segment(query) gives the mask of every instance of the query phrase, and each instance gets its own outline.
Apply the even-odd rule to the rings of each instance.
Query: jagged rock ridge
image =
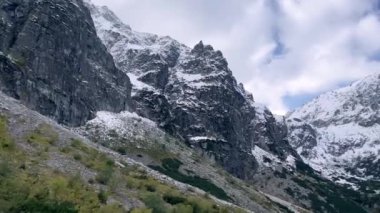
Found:
[[[285,162],[289,155],[298,160],[298,154],[292,150],[286,139],[287,132],[285,127],[278,124],[270,111],[266,108],[255,103],[251,95],[246,92],[241,84],[237,84],[227,63],[221,52],[214,50],[212,46],[200,42],[193,48],[187,47],[169,37],[162,37],[151,34],[135,32],[129,26],[124,24],[109,10],[105,7],[98,7],[88,3],[99,36],[113,56],[118,68],[126,72],[132,81],[133,86],[132,95],[137,113],[156,122],[169,133],[183,139],[192,146],[198,148],[225,167],[227,171],[243,179],[251,179],[255,174],[259,165],[253,154],[256,146],[265,152],[273,154]]]

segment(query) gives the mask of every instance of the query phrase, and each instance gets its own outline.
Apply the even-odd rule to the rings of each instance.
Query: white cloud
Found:
[[[238,1],[218,0],[194,0],[190,1],[180,0],[93,0],[94,2],[108,5],[127,23],[137,30],[155,33],[162,35],[169,35],[190,46],[201,40],[214,45],[216,49],[221,49],[228,60],[231,68],[238,80],[243,82],[248,90],[252,92],[256,100],[269,106],[273,111],[281,114],[289,110],[283,101],[283,97],[307,94],[315,94],[337,86],[341,82],[351,81],[380,70],[379,62],[369,59],[375,56],[380,59],[380,25],[377,8],[378,4],[376,0],[275,0],[242,0]]]

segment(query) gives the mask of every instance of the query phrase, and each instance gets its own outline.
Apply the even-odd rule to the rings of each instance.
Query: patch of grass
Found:
[[[305,177],[304,179],[292,178],[297,184],[312,191],[308,196],[312,206],[313,211],[318,212],[331,212],[360,213],[364,213],[366,212],[358,203],[354,202],[351,196],[347,194],[348,189],[344,189],[333,183],[327,180],[324,180],[320,178],[316,180]],[[358,193],[352,191],[354,194]],[[314,175],[310,176],[314,178]]]
[[[37,151],[37,155],[28,152],[24,152],[21,148],[17,148],[13,140],[8,132],[7,122],[5,117],[0,117],[0,144],[8,144],[0,147],[0,212],[101,212],[124,212],[123,207],[113,204],[108,206],[105,202],[106,198],[103,193],[101,195],[81,181],[79,175],[72,177],[49,169],[39,164],[41,160],[38,156],[39,151]],[[58,135],[47,125],[41,125],[26,137],[28,142],[36,146],[42,146],[40,150],[49,151],[47,148],[52,147],[58,139]],[[104,168],[107,166],[113,166],[113,161],[98,153],[98,160],[105,160],[98,164],[98,168]],[[64,151],[68,153],[73,152],[74,146]],[[86,149],[90,154],[95,153],[89,149]],[[82,159],[74,157],[78,160]]]
[[[69,147],[63,147],[59,148],[59,151],[65,154],[67,154],[71,152],[73,150]]]
[[[14,147],[15,145],[13,140],[8,132],[8,127],[7,122],[8,122],[5,116],[0,115],[0,151],[9,151],[10,149],[14,149]]]
[[[319,194],[324,196],[324,200],[326,200],[326,203],[334,209],[334,211],[328,211],[331,212],[335,212],[356,213],[365,213],[366,211],[356,203],[349,199],[349,197],[345,195],[345,193],[335,186],[331,184],[325,183],[327,184],[317,184],[315,185],[316,191],[320,193]],[[321,205],[318,201],[316,202],[315,203],[316,199],[311,199],[312,201],[312,205],[317,206],[317,205]],[[325,208],[329,208],[328,207],[325,203]]]
[[[71,139],[71,143],[70,146],[60,148],[61,152],[68,155],[72,155],[74,159],[80,162],[87,167],[101,173],[103,172],[104,173],[111,170],[114,165],[114,164],[113,160],[108,157],[104,154],[99,152],[98,150],[91,148],[87,146],[81,141],[77,139]]]
[[[100,190],[99,194],[98,192],[98,198],[100,202],[100,203],[105,204],[107,204],[108,197],[108,193],[103,190]]]
[[[242,212],[241,210],[223,206],[217,206],[214,201],[207,196],[193,196],[180,191],[174,187],[165,184],[148,176],[145,171],[133,166],[127,166],[122,169],[123,181],[118,181],[120,183],[125,182],[125,186],[128,192],[136,192],[141,200],[145,203],[146,207],[145,209],[135,209],[131,212],[156,212],[160,213],[165,212],[176,212],[180,213],[193,212]],[[178,169],[179,162],[174,162],[174,161],[168,164]],[[119,183],[118,187],[122,187]]]
[[[95,178],[96,181],[101,184],[106,185],[109,183],[112,177],[114,170],[113,172],[113,168],[112,166],[108,166],[106,167],[102,170],[98,172],[97,176]]]
[[[159,161],[167,158],[171,158],[175,157],[175,154],[171,153],[166,147],[165,145],[161,144],[152,144],[145,142],[140,142],[134,143],[129,142],[116,147],[110,147],[121,154],[125,154],[138,155],[143,156],[141,155],[146,155],[154,159]],[[148,144],[142,148],[140,148],[136,147],[136,144]]]
[[[73,156],[74,159],[78,161],[79,161],[83,158],[82,157],[79,153],[75,153]]]
[[[170,212],[179,213],[187,213],[187,212],[191,213],[195,212],[204,213],[208,212],[213,213],[234,212],[239,213],[244,211],[240,209],[225,207],[216,205],[210,198],[204,197],[198,197],[185,195],[175,191],[176,190],[169,190],[165,194],[154,192],[156,193],[146,193],[142,195],[143,201],[148,208],[152,210],[153,213],[166,213]]]
[[[32,144],[37,144],[45,146],[50,145],[54,145],[54,144],[58,139],[58,134],[49,126],[45,124],[40,125],[40,126],[27,136],[27,141]]]
[[[31,198],[21,203],[20,205],[10,209],[9,212],[15,212],[13,213],[22,212],[36,212],[34,213],[41,212],[56,212],[75,213],[79,211],[76,209],[74,204],[69,202],[62,202],[51,200],[40,200],[33,198]]]
[[[87,167],[96,171],[97,173],[95,180],[97,182],[104,185],[108,185],[111,181],[113,177],[114,171],[114,161],[106,156],[106,155],[94,149],[87,146],[81,141],[77,139],[71,139],[71,143],[69,147],[60,148],[62,152],[66,154],[72,155],[74,159],[82,163]]]
[[[7,160],[14,154],[3,152],[0,155],[0,162],[6,162],[11,175],[0,176],[0,212],[88,212],[102,212],[102,209],[116,209],[111,212],[121,212],[122,208],[112,205],[107,205],[102,201],[94,190],[83,183],[79,176],[70,177],[55,171],[52,171],[47,168],[33,167],[27,167],[21,168],[17,166],[25,162],[18,160],[22,158],[16,158],[12,161]],[[23,153],[26,159],[31,157]]]
[[[176,195],[170,194],[165,194],[163,197],[164,200],[168,203],[172,205],[181,204],[179,203],[183,203],[187,200],[184,197]]]
[[[84,145],[79,139],[76,139],[72,138],[71,141],[70,147],[71,145],[71,147],[76,148],[82,150],[87,150],[87,147],[85,146]]]
[[[170,208],[161,197],[159,194],[155,193],[149,193],[143,196],[142,197],[143,201],[146,206],[151,209],[153,213],[170,213],[169,208]]]
[[[122,155],[126,155],[127,153],[127,148],[123,146],[119,146],[121,147],[118,147],[114,150],[116,151]]]
[[[9,177],[11,175],[12,171],[12,170],[11,166],[10,166],[8,161],[4,160],[1,160],[0,163],[0,177]]]
[[[190,176],[183,174],[179,171],[179,169],[182,164],[183,163],[176,159],[169,159],[171,158],[162,160],[162,167],[160,166],[150,166],[151,168],[156,170],[174,179],[179,181],[199,188],[211,194],[220,199],[227,200],[231,200],[224,190],[220,188],[208,180],[200,177],[198,176]]]
[[[188,204],[179,204],[177,205],[176,205],[173,211],[173,212],[178,213],[193,213],[194,211],[193,206]]]
[[[68,146],[57,148],[58,135],[48,126],[42,125],[25,137],[30,144],[40,148],[36,152],[59,150],[59,154],[72,158],[84,165],[97,174],[90,182],[98,182],[104,184],[103,191],[97,191],[88,184],[83,182],[79,174],[73,177],[50,169],[41,165],[41,159],[33,153],[24,152],[16,146],[9,134],[6,119],[0,116],[0,143],[9,145],[0,146],[0,212],[85,212],[104,213],[113,212],[117,213],[125,212],[120,204],[107,204],[109,197],[118,198],[118,192],[125,193],[144,202],[147,208],[135,209],[131,211],[135,213],[172,212],[239,212],[229,207],[217,206],[214,201],[207,197],[202,196],[198,197],[181,192],[173,186],[168,185],[152,178],[140,167],[126,165],[123,169],[116,166],[114,161],[106,155],[76,139],[71,139]],[[165,169],[178,170],[182,162],[173,160],[164,164]],[[204,179],[195,179],[189,176],[193,182]]]
[[[125,213],[125,211],[123,207],[119,204],[107,204],[109,205],[101,206],[99,210],[95,211],[95,213]]]
[[[152,213],[153,210],[152,209],[142,208],[137,208],[133,209],[130,213]]]

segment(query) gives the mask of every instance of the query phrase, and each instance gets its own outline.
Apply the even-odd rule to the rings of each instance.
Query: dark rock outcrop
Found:
[[[80,125],[92,117],[94,112],[99,110],[116,111],[126,110],[129,106],[131,85],[128,77],[115,67],[112,57],[97,36],[95,28],[89,12],[81,0],[41,0],[37,1],[21,0],[2,0],[0,4],[0,49],[1,53],[0,64],[0,87],[5,93],[22,101],[25,105],[46,115],[54,118],[61,123],[69,125]]]

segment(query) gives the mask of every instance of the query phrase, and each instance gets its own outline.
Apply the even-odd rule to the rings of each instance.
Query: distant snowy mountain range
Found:
[[[348,178],[380,180],[380,74],[374,74],[356,82],[346,87],[323,94],[291,113],[286,118],[286,122],[289,128],[290,133],[288,137],[291,144],[297,151],[303,159],[324,176],[345,184]]]

